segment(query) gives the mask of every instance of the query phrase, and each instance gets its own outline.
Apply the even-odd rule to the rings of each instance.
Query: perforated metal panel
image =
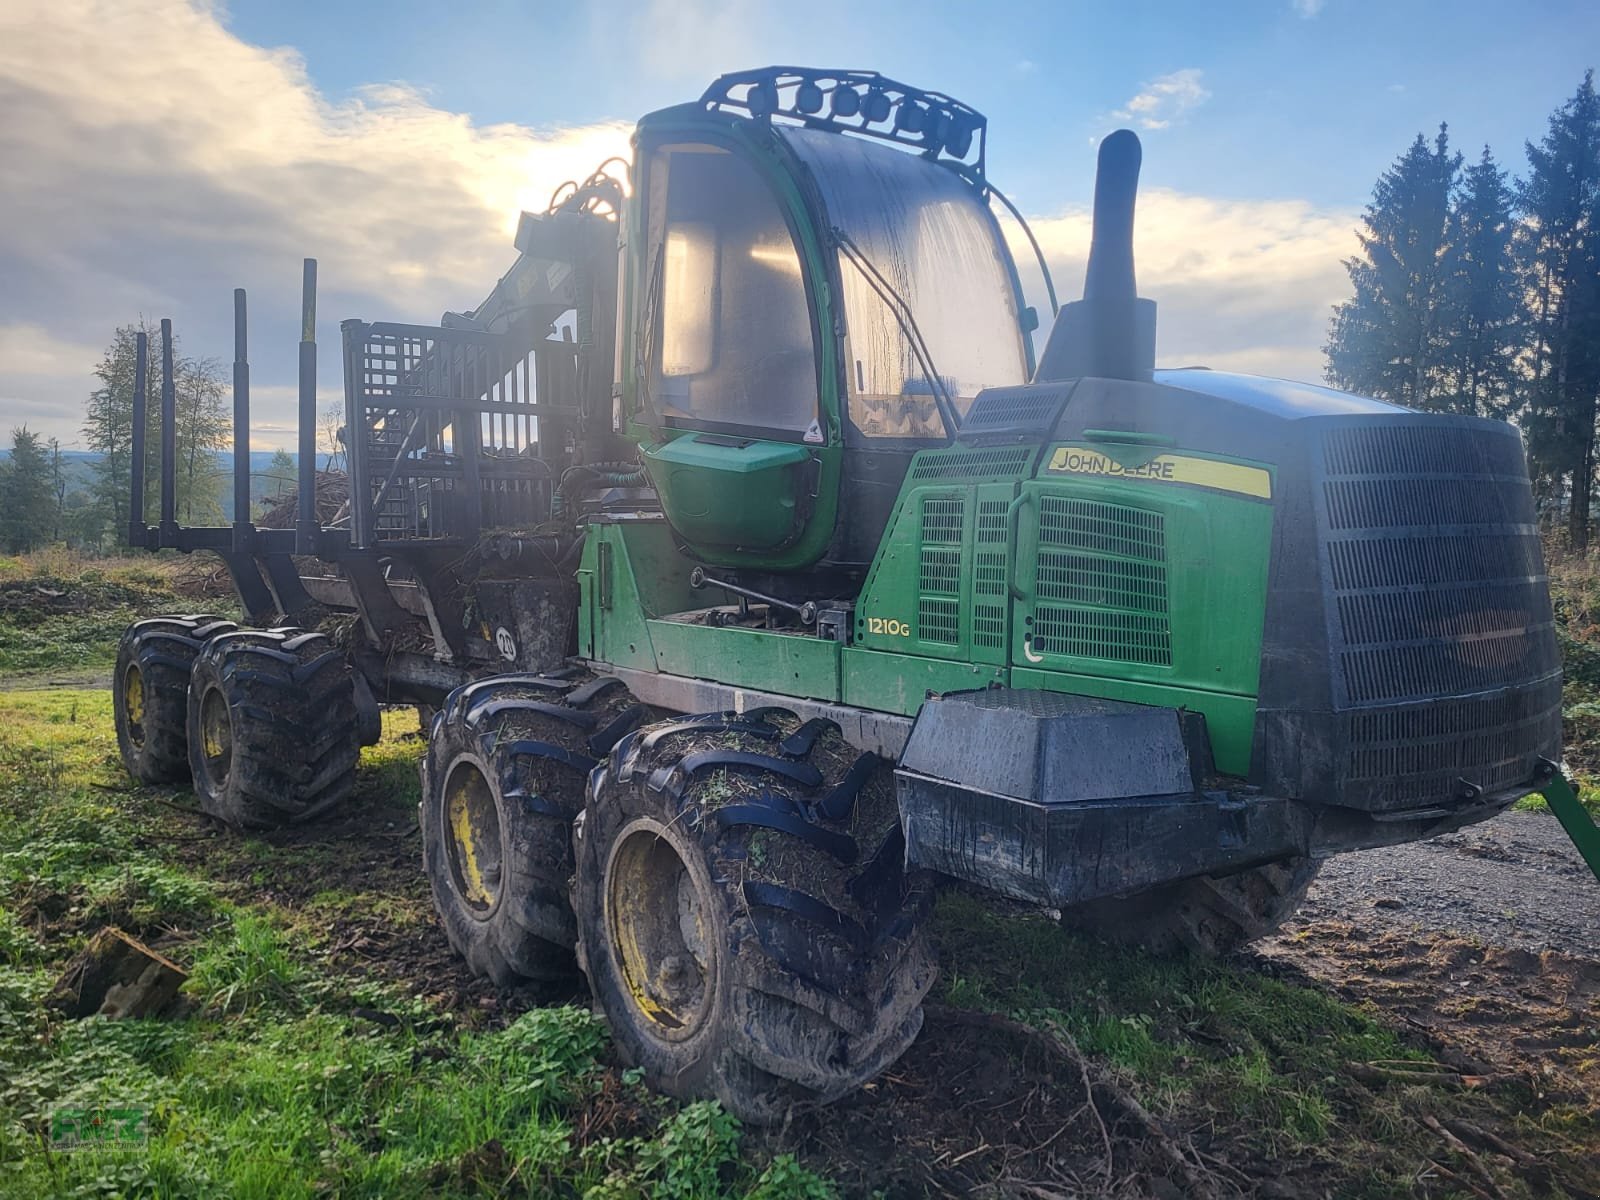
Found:
[[[1030,445],[979,450],[948,450],[925,452],[917,457],[909,477],[914,481],[921,482],[947,479],[1013,475],[1025,470],[1038,448]]]
[[[973,644],[979,648],[1000,651],[1006,646],[1008,553],[1007,502],[995,500],[979,500],[977,507],[975,534],[974,569]]]
[[[1557,752],[1560,736],[1560,666],[1531,497],[1516,433],[1453,425],[1389,425],[1331,429],[1322,439],[1313,499],[1323,547],[1334,709],[1339,713],[1346,778],[1370,807],[1457,800],[1468,785],[1486,790],[1515,786],[1528,778],[1535,756]]]
[[[1158,666],[1170,665],[1172,658],[1164,518],[1162,513],[1079,498],[1044,495],[1039,500],[1039,543],[1035,582],[1033,647],[1038,652]]]
[[[965,500],[961,497],[927,497],[922,500],[918,611],[918,637],[924,641],[955,645],[960,641],[960,603],[965,513]]]

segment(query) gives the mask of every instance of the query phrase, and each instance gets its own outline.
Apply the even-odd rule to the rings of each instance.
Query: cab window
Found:
[[[654,233],[647,262],[646,330],[655,347],[647,350],[647,403],[659,418],[690,425],[720,425],[803,434],[817,419],[818,395],[812,323],[798,251],[776,197],[751,164],[720,147],[676,144],[655,152],[650,163],[649,226]]]

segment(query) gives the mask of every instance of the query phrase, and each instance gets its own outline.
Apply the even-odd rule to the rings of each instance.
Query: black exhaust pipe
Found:
[[[1106,136],[1099,148],[1094,198],[1092,238],[1082,300],[1061,307],[1035,375],[1035,381],[1096,377],[1148,381],[1154,368],[1155,302],[1138,298],[1133,253],[1133,222],[1142,151],[1138,136],[1126,128]]]

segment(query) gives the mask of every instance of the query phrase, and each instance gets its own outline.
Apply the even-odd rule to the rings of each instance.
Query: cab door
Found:
[[[673,528],[699,553],[714,560],[739,552],[774,552],[799,539],[811,514],[820,476],[823,427],[820,411],[815,323],[802,260],[788,216],[772,186],[746,154],[716,144],[687,142],[660,145],[648,157],[645,297],[642,324],[640,408],[655,435],[643,448],[645,464]]]

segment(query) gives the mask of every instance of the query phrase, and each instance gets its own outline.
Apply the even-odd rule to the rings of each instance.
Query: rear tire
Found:
[[[436,908],[452,946],[476,973],[502,986],[532,983],[552,990],[573,985],[579,975],[573,952],[577,934],[569,893],[573,873],[572,822],[583,806],[588,774],[602,754],[644,719],[647,713],[615,679],[507,675],[474,682],[452,692],[430,724],[428,749],[422,765],[422,797],[419,813],[425,867]]]
[[[659,723],[629,736],[592,777],[589,804],[578,832],[575,901],[581,935],[579,956],[623,1058],[641,1068],[651,1086],[683,1098],[712,1096],[743,1121],[764,1124],[780,1121],[796,1107],[831,1102],[870,1080],[899,1058],[921,1030],[923,999],[935,976],[934,958],[921,929],[931,898],[931,878],[908,873],[888,762],[850,749],[831,722],[806,722],[784,710],[714,714]]]
[[[315,819],[343,800],[352,789],[361,745],[352,671],[344,654],[323,634],[281,628],[223,634],[208,642],[193,663],[188,704],[188,752],[200,808],[239,830],[270,828]]]
[[[1322,866],[1322,859],[1297,857],[1220,876],[1202,876],[1155,888],[1131,897],[1093,901],[1065,910],[1062,922],[1119,944],[1142,945],[1157,952],[1168,953],[1182,949],[1203,955],[1222,956],[1273,932],[1295,912]]]
[[[135,779],[148,784],[180,782],[189,779],[190,767],[187,746],[187,696],[193,662],[208,639],[237,629],[234,623],[209,614],[150,618],[131,624],[121,637],[112,685],[115,729],[123,765]]]

